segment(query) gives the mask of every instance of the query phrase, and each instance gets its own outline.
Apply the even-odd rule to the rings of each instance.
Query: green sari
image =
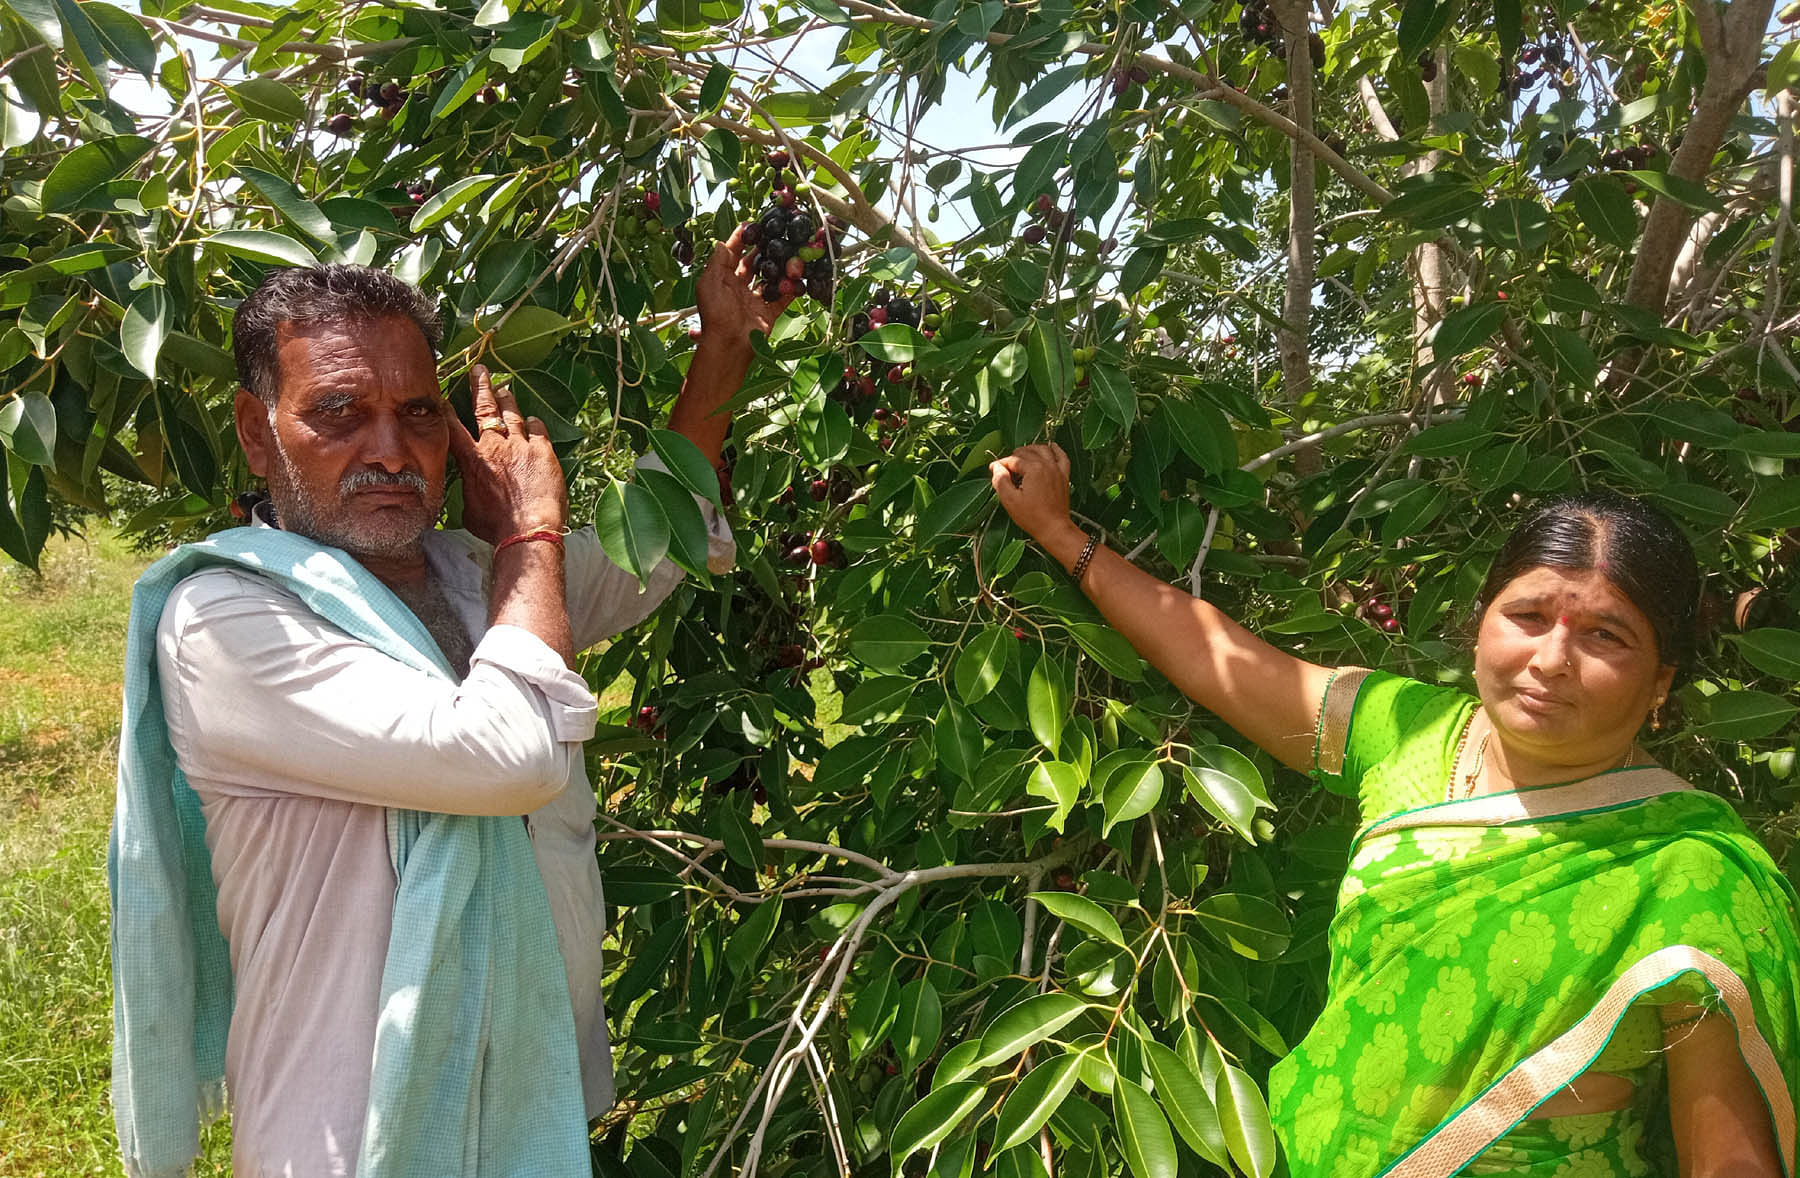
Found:
[[[1637,1150],[1643,1120],[1637,1111],[1527,1121],[1533,1110],[1591,1066],[1617,1054],[1609,1044],[1663,1003],[1692,1002],[1727,1015],[1767,1107],[1786,1176],[1794,1178],[1800,984],[1794,891],[1727,803],[1658,768],[1618,770],[1575,783],[1443,802],[1459,736],[1477,704],[1459,692],[1359,670],[1337,675],[1322,706],[1317,762],[1327,784],[1361,795],[1364,816],[1332,923],[1328,1002],[1312,1029],[1270,1076],[1271,1109],[1293,1178],[1441,1178],[1454,1174],[1618,1178],[1652,1172]]]

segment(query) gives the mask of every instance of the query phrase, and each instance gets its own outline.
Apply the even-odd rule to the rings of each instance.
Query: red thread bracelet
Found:
[[[560,549],[563,543],[563,532],[555,529],[541,528],[514,535],[500,542],[494,548],[495,555],[512,545],[529,541],[545,541],[553,543]]]

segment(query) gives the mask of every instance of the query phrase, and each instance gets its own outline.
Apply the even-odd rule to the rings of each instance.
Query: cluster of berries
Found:
[[[1396,617],[1392,606],[1378,597],[1371,597],[1362,604],[1360,612],[1363,618],[1386,633],[1393,634],[1401,631],[1401,621]]]
[[[1267,0],[1247,0],[1239,17],[1240,30],[1248,40],[1264,46],[1278,59],[1286,60],[1287,48],[1283,27]],[[1310,56],[1315,71],[1324,67],[1326,49],[1322,36],[1315,32],[1308,34]]]
[[[781,535],[779,542],[784,563],[797,568],[809,564],[840,569],[848,566],[847,554],[841,542],[823,537],[809,537],[803,532],[786,532]]]
[[[743,226],[743,242],[755,249],[762,296],[768,303],[803,292],[827,306],[832,297],[834,271],[827,233],[838,226],[816,224],[811,213],[800,207],[800,197],[808,189],[803,181],[786,182],[783,171],[790,161],[786,151],[771,152],[767,162],[772,170],[771,199],[756,219]]]
[[[1601,156],[1601,165],[1612,170],[1643,169],[1658,153],[1658,148],[1648,143],[1641,143],[1634,146],[1610,150]]]
[[[1021,231],[1020,238],[1029,245],[1041,244],[1051,232],[1060,234],[1068,221],[1067,214],[1058,208],[1053,198],[1047,193],[1040,193],[1036,199],[1032,209],[1033,215],[1041,219],[1041,223],[1031,224]]]
[[[892,322],[918,330],[924,338],[931,339],[942,324],[941,308],[932,297],[922,296],[917,300],[886,288],[878,288],[863,309],[851,318],[850,335],[853,340]],[[881,362],[870,356],[868,372],[859,371],[852,362],[847,364],[833,398],[851,404],[875,395]],[[930,405],[932,391],[918,379],[909,365],[895,363],[888,366],[882,376],[886,383],[895,386],[913,385],[919,405]],[[899,428],[905,421],[903,414],[878,405],[870,415],[883,430]],[[883,450],[891,446],[892,438],[884,437],[881,443]]]
[[[1121,96],[1133,85],[1143,85],[1147,83],[1150,75],[1143,66],[1133,65],[1127,69],[1114,70],[1109,74],[1111,95],[1116,98]]]
[[[660,737],[663,733],[659,708],[653,705],[646,705],[641,707],[631,722],[631,726],[649,734]]]
[[[352,74],[344,82],[343,91],[354,100],[377,105],[383,118],[392,120],[408,99],[408,92],[396,82],[368,79],[359,74]],[[354,115],[340,111],[327,120],[326,127],[333,135],[346,136],[352,132],[356,125]]]

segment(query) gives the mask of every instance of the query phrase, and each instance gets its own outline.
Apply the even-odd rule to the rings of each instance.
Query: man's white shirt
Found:
[[[426,537],[427,564],[475,643],[468,676],[459,684],[412,670],[324,621],[273,582],[236,569],[212,569],[183,581],[169,597],[158,628],[158,662],[169,734],[179,765],[201,800],[237,993],[225,1063],[239,1178],[336,1178],[352,1174],[360,1142],[396,878],[389,856],[386,809],[525,815],[568,973],[589,1117],[606,1109],[614,1094],[601,988],[604,907],[595,855],[595,798],[581,748],[594,729],[597,705],[585,682],[536,636],[521,627],[487,625],[490,547],[465,532],[433,532]],[[606,558],[591,527],[565,536],[568,613],[577,651],[642,622],[671,592],[683,574],[665,559],[645,586]],[[728,527],[704,499],[711,569],[728,570],[736,553]]]

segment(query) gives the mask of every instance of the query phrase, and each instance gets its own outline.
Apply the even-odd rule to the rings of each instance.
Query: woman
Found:
[[[1070,521],[1067,455],[1054,446],[1029,446],[991,465],[994,486],[1009,515],[1072,574],[1111,623],[1179,688],[1284,763],[1360,796],[1363,819],[1332,926],[1328,1003],[1310,1032],[1270,1075],[1271,1108],[1294,1178],[1417,1178],[1464,1174],[1601,1178],[1652,1173],[1639,1148],[1657,1069],[1666,1068],[1670,1128],[1682,1175],[1794,1176],[1799,978],[1793,891],[1726,803],[1659,768],[1635,743],[1689,653],[1699,574],[1691,548],[1667,517],[1641,503],[1605,492],[1574,496],[1537,509],[1502,546],[1480,594],[1473,674],[1480,698],[1378,672],[1321,666],[1273,648],[1214,608],[1140,571]]]

